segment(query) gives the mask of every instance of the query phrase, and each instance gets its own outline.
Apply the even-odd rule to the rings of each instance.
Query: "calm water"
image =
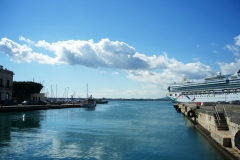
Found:
[[[81,108],[47,110],[9,113],[0,113],[0,159],[100,159],[104,160],[109,159],[147,159],[151,160],[156,159],[187,159],[202,160],[213,159],[220,160],[225,158],[194,128],[192,123],[185,119],[182,114],[177,113],[170,102],[152,102],[118,101],[110,101],[109,104],[98,105],[95,110],[88,110]]]

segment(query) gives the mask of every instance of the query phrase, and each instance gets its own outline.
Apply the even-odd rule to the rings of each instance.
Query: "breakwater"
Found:
[[[229,159],[240,159],[240,105],[220,104],[215,104],[211,105],[207,104],[206,105],[192,104],[173,104],[177,112],[181,113],[194,123],[196,128],[208,138],[211,142],[215,144],[216,147],[229,157]]]
[[[9,112],[26,111],[38,110],[53,109],[70,108],[78,108],[83,106],[80,104],[62,104],[60,105],[17,105],[5,106],[1,106],[0,108],[0,112]]]

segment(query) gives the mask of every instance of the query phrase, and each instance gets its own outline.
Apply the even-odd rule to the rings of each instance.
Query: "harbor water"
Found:
[[[112,101],[107,104],[100,104],[94,109],[75,108],[55,109],[32,111],[18,112],[0,113],[0,159],[89,159],[93,160],[97,159],[101,160],[114,159],[124,160],[131,159],[147,159],[151,160],[158,159],[170,159],[219,160],[225,159],[223,155],[195,128],[193,123],[188,120],[181,114],[176,112],[171,102],[149,101]]]

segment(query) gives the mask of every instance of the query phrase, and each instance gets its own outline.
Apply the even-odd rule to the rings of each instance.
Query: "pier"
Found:
[[[25,111],[38,110],[53,109],[70,108],[78,108],[82,107],[82,104],[68,104],[54,105],[50,104],[48,105],[18,105],[4,106],[0,106],[0,112],[12,112]]]
[[[226,104],[206,104],[202,105],[198,104],[179,104],[177,103],[173,105],[177,112],[181,113],[194,123],[196,128],[215,146],[230,159],[240,159],[240,105]]]

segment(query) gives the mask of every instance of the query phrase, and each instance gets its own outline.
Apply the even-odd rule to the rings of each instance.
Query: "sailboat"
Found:
[[[88,83],[87,85],[87,99],[85,100],[84,101],[82,105],[83,108],[92,108],[96,107],[96,101],[92,96],[92,94],[89,98],[88,95]]]

